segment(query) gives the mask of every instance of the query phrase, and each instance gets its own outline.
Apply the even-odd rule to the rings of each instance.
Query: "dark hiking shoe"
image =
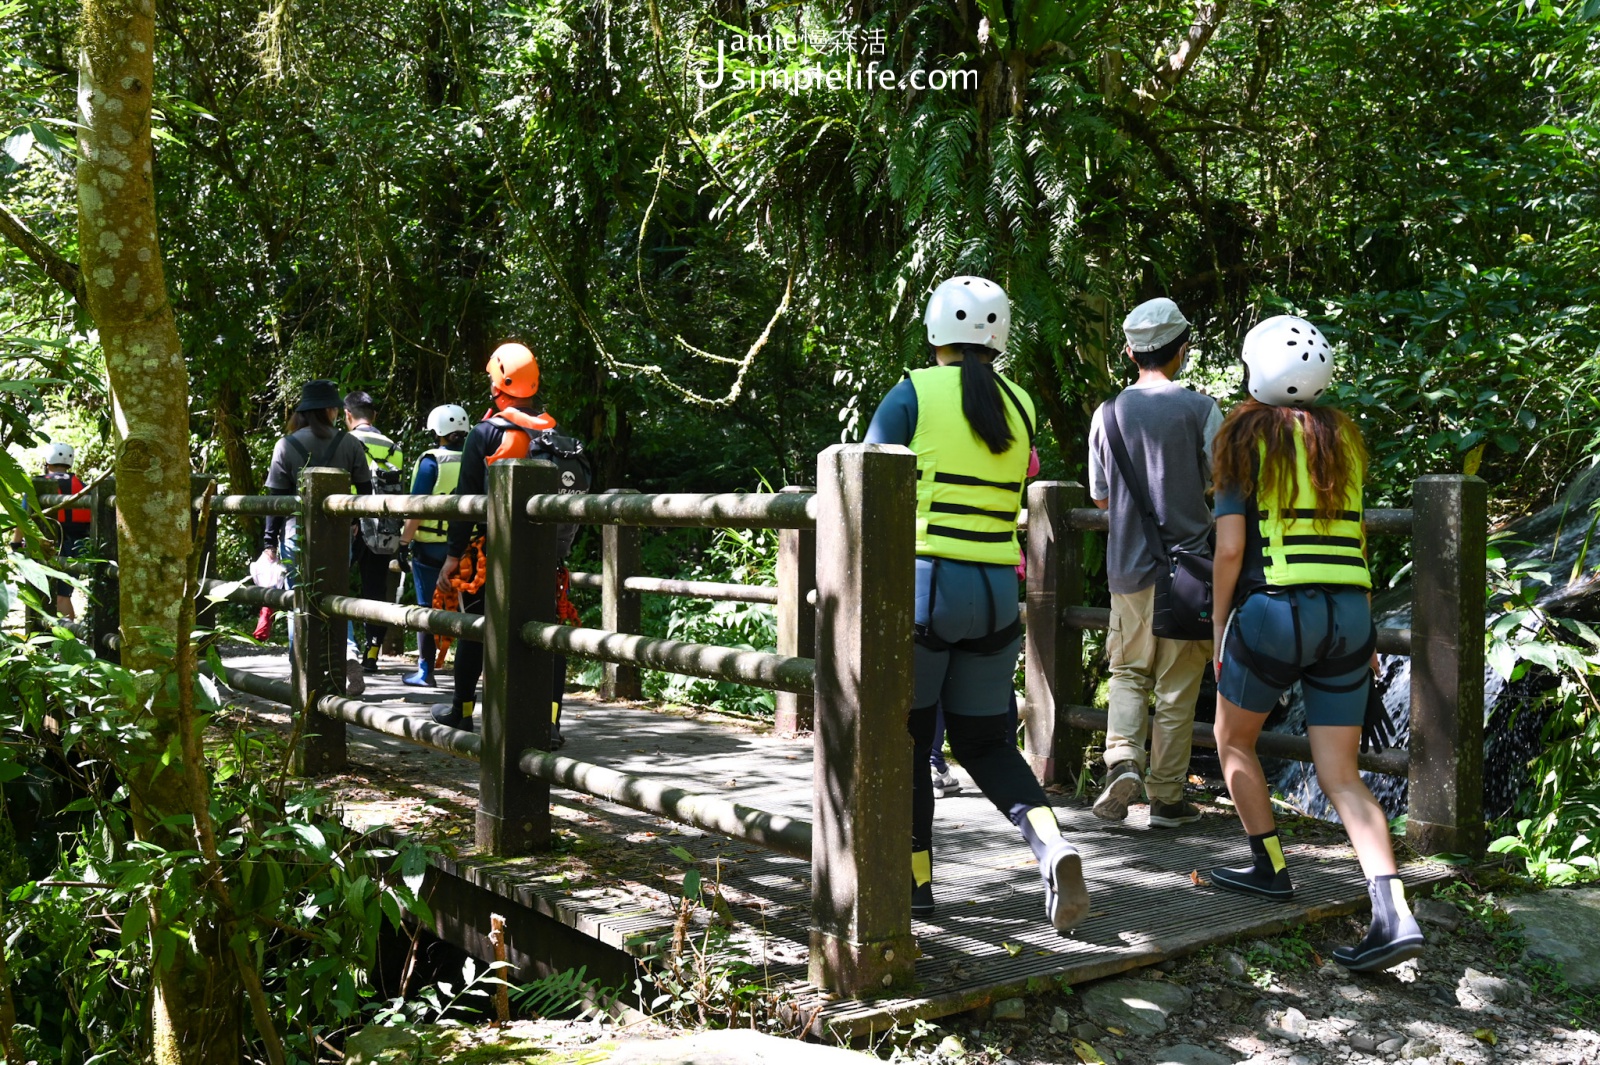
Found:
[[[1142,787],[1142,776],[1134,762],[1124,761],[1118,763],[1108,771],[1103,789],[1093,806],[1093,812],[1099,819],[1116,822],[1126,819],[1129,804]]]
[[[1207,876],[1213,885],[1232,891],[1249,894],[1277,901],[1287,900],[1293,897],[1294,891],[1287,869],[1272,874],[1264,872],[1253,866],[1230,868],[1219,867],[1209,870]]]
[[[1150,809],[1149,824],[1154,827],[1173,828],[1199,821],[1203,815],[1200,809],[1188,801],[1181,800],[1175,803],[1151,802]]]
[[[442,703],[432,706],[430,713],[433,721],[440,724],[469,731],[473,730],[472,718],[470,712],[464,714],[458,706],[453,703]]]
[[[936,909],[934,895],[931,881],[918,885],[914,883],[911,892],[911,914],[916,917],[925,917],[933,915]]]

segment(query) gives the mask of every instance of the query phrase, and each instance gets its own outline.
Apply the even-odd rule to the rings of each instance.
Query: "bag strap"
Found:
[[[291,433],[286,437],[286,441],[305,461],[301,469],[312,466],[319,466],[329,458],[337,447],[341,438],[344,434],[345,430],[341,427],[336,430],[331,438],[318,455],[316,461],[311,461],[311,454],[308,448]]]
[[[1000,388],[1011,402],[1021,417],[1027,429],[1030,446],[1033,446],[1035,439],[1035,427],[1033,421],[1029,416],[1018,398],[1010,387],[999,374],[995,372],[995,379]]]
[[[1141,516],[1141,523],[1150,549],[1159,562],[1170,564],[1169,555],[1161,536],[1150,495],[1141,472],[1136,470],[1120,432],[1115,412],[1118,395],[1103,405],[1103,423],[1112,455]]]

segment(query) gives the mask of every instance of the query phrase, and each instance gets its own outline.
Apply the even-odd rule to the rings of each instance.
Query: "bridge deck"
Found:
[[[707,883],[716,884],[732,915],[729,940],[822,1026],[849,1036],[954,1013],[1052,981],[1079,983],[1248,934],[1261,934],[1365,906],[1365,887],[1352,855],[1334,827],[1303,823],[1286,846],[1298,889],[1292,903],[1269,903],[1195,884],[1191,872],[1244,858],[1243,838],[1231,810],[1212,807],[1203,822],[1182,831],[1150,829],[1142,805],[1121,826],[1100,823],[1080,800],[1053,796],[1065,832],[1082,848],[1092,900],[1091,917],[1070,937],[1059,936],[1043,920],[1042,889],[1032,857],[1014,830],[957,769],[966,791],[938,802],[936,828],[936,916],[913,923],[921,951],[914,994],[865,1000],[831,998],[805,984],[810,877],[808,864],[572,792],[554,791],[553,813],[559,839],[552,854],[513,860],[476,858],[471,854],[477,766],[354,727],[349,730],[351,771],[331,782],[349,821],[426,837],[444,846],[446,870],[633,955],[643,955],[671,934],[686,864],[670,852],[678,846],[694,855]],[[812,779],[810,740],[786,740],[756,729],[573,695],[563,711],[564,754],[809,820]],[[404,688],[393,666],[370,682],[364,700],[402,705],[419,715],[448,693]],[[228,663],[266,676],[287,677],[287,659],[276,655],[230,659]],[[1445,880],[1450,872],[1436,863],[1413,862],[1402,871],[1414,887]],[[241,696],[257,715],[284,726],[287,711]]]

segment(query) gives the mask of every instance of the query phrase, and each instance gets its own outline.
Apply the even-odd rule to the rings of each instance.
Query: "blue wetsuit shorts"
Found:
[[[1014,687],[1014,674],[1022,642],[1020,631],[1015,628],[1019,615],[1018,581],[1014,566],[917,557],[914,623],[925,633],[914,644],[914,709],[941,704],[945,713],[975,716],[1001,715],[1010,712]]]
[[[1370,659],[1377,642],[1366,589],[1353,586],[1308,585],[1262,589],[1251,594],[1231,615],[1224,640],[1218,695],[1244,709],[1258,713],[1269,713],[1292,684],[1301,682],[1308,726],[1360,726],[1363,722],[1371,678]]]

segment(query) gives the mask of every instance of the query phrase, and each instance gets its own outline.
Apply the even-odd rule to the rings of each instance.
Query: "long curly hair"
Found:
[[[1215,489],[1247,497],[1252,493],[1281,500],[1293,499],[1299,490],[1293,437],[1298,423],[1306,445],[1308,468],[1316,500],[1316,524],[1323,527],[1345,509],[1349,486],[1354,478],[1364,478],[1368,457],[1359,429],[1347,415],[1333,407],[1294,408],[1273,406],[1251,399],[1237,405],[1228,415],[1213,444]]]

